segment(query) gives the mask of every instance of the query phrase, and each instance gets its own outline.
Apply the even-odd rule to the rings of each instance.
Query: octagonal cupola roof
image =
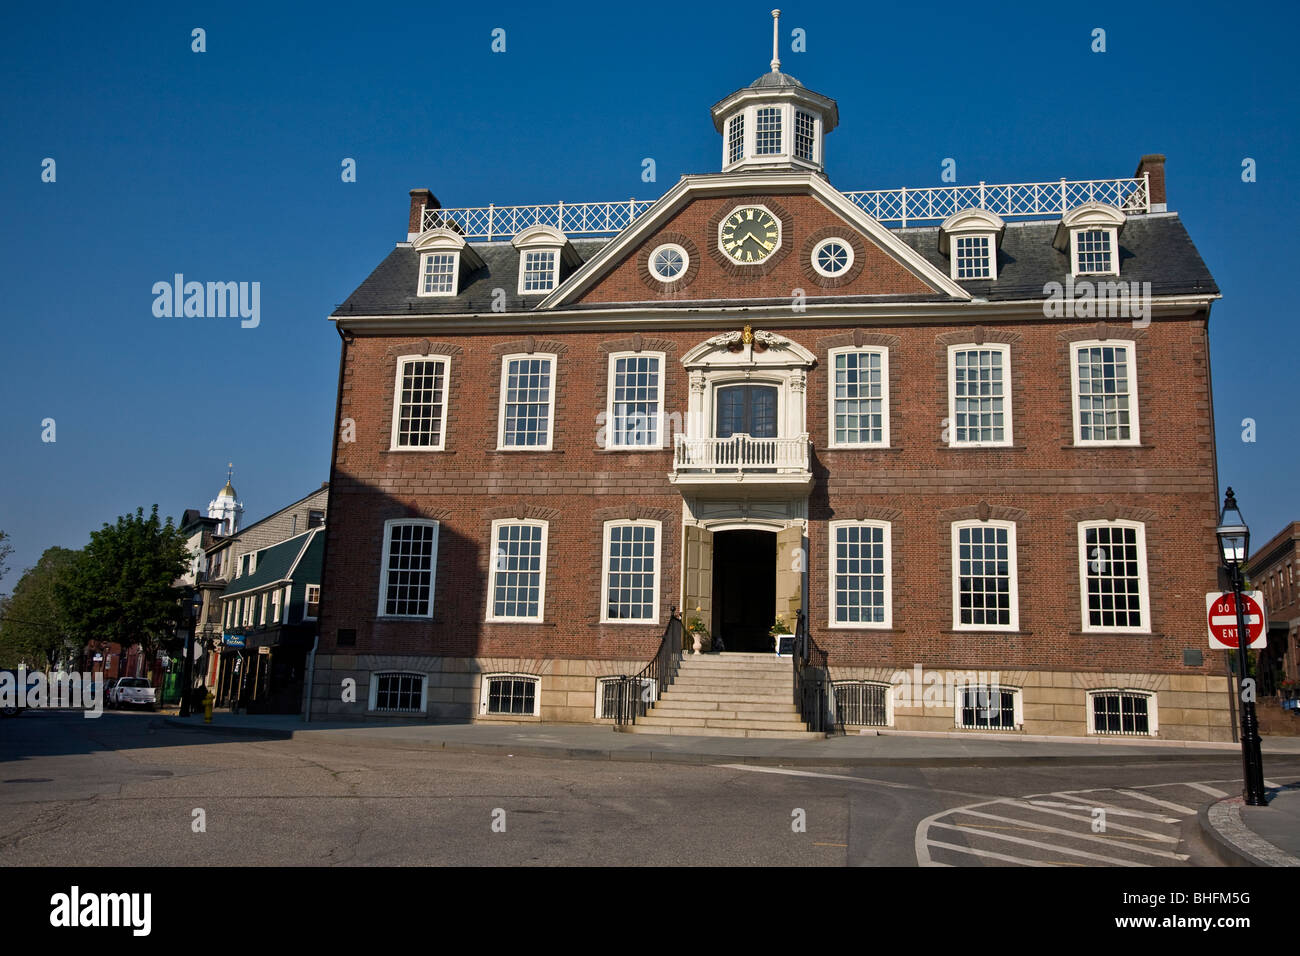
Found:
[[[780,10],[773,10],[773,55],[770,71],[715,104],[711,110],[715,128],[722,136],[722,168],[724,172],[760,169],[805,169],[824,172],[823,138],[838,124],[838,109],[834,100],[808,89],[796,78],[780,71],[778,52]]]

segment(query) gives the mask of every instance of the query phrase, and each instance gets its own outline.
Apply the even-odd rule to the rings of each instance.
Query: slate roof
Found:
[[[257,566],[253,573],[236,578],[230,582],[223,593],[223,597],[252,592],[288,578],[290,571],[300,556],[306,553],[321,536],[322,527],[317,527],[303,534],[268,547],[257,552]]]
[[[473,250],[484,260],[484,266],[461,278],[461,291],[457,296],[421,297],[416,294],[420,253],[408,246],[396,247],[334,313],[335,318],[353,315],[417,315],[491,313],[495,288],[504,289],[506,312],[532,311],[542,297],[518,295],[519,252],[507,241],[472,244]],[[1150,282],[1153,296],[1184,294],[1213,295],[1219,290],[1176,213],[1130,216],[1119,234],[1120,275],[1103,280]],[[997,281],[960,282],[972,295],[994,301],[1045,298],[1044,285],[1053,281],[1064,283],[1069,271],[1068,256],[1052,247],[1058,220],[1007,223],[1000,247]],[[945,273],[949,275],[949,259],[938,251],[939,226],[889,230]],[[809,301],[870,302],[898,301],[903,302],[949,301],[945,294],[898,296],[853,296],[819,295],[809,289]],[[684,307],[699,306],[760,305],[767,299],[726,300],[648,299],[636,304]],[[571,239],[572,248],[585,263],[611,239]],[[607,303],[563,308],[607,309]],[[561,282],[572,274],[573,267],[562,268]]]

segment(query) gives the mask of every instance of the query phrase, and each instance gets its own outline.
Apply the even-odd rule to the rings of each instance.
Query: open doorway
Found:
[[[712,634],[721,639],[725,652],[771,652],[774,646],[769,632],[775,619],[777,535],[773,531],[753,530],[717,531],[713,537],[713,611]]]

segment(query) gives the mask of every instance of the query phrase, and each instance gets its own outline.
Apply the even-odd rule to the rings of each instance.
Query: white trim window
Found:
[[[1069,210],[1063,215],[1053,240],[1053,247],[1068,254],[1071,275],[1091,275],[1120,274],[1118,235],[1127,218],[1121,209],[1104,203],[1088,202]]]
[[[371,675],[368,697],[368,710],[378,712],[407,713],[424,713],[427,709],[427,675],[423,673],[407,672],[376,672]]]
[[[961,729],[998,730],[1014,730],[1023,726],[1023,701],[1020,689],[997,685],[977,684],[958,685],[955,697],[955,715],[956,726]]]
[[[396,364],[391,441],[391,450],[443,451],[445,444],[450,359],[445,356],[400,356]]]
[[[663,376],[666,363],[665,354],[660,352],[613,353],[609,360],[606,419],[606,448],[662,448],[664,443]]]
[[[624,519],[605,522],[603,540],[602,623],[658,623],[660,548],[662,524],[658,521]]]
[[[272,623],[280,623],[282,602],[282,593],[280,588],[276,588],[271,594],[271,600],[272,608],[271,619]]]
[[[321,589],[319,584],[307,584],[305,588],[304,621],[314,621],[318,618]]]
[[[738,162],[744,157],[745,126],[745,115],[742,111],[731,118],[728,125],[727,149],[728,153],[727,164]]]
[[[1078,525],[1079,557],[1083,631],[1150,633],[1149,593],[1144,524],[1139,522],[1116,520],[1083,522]]]
[[[887,349],[861,349],[846,347],[830,350],[828,357],[832,368],[833,380],[831,394],[829,446],[837,448],[870,447],[887,447],[890,441],[889,428],[888,383],[889,366]]]
[[[1116,243],[1116,230],[1105,228],[1078,229],[1072,233],[1073,261],[1076,275],[1100,274],[1115,274],[1118,270],[1114,267]]]
[[[1110,688],[1088,690],[1087,731],[1088,735],[1125,736],[1157,736],[1158,730],[1157,713],[1157,694],[1146,691]]]
[[[544,294],[553,290],[558,282],[560,258],[560,251],[556,249],[529,250],[525,249],[521,254],[518,292],[523,295]]]
[[[969,520],[952,524],[952,562],[953,630],[1019,630],[1016,561],[1016,526],[1013,522]]]
[[[839,520],[829,522],[830,561],[829,588],[830,628],[888,628],[892,626],[891,571],[891,526],[889,522],[869,520]]]
[[[994,237],[986,234],[978,235],[959,235],[953,237],[953,249],[954,273],[952,277],[958,280],[977,280],[993,278],[992,253]]]
[[[544,612],[548,522],[534,519],[497,519],[492,522],[492,564],[488,592],[487,620],[505,622],[542,622]]]
[[[439,523],[433,519],[391,519],[385,522],[378,613],[381,617],[429,618],[433,616],[435,572],[437,563]]]
[[[1135,342],[1128,340],[1095,340],[1071,344],[1072,396],[1074,441],[1076,445],[1133,445],[1139,443],[1138,406],[1136,387]]]
[[[651,253],[648,260],[649,270],[654,278],[665,283],[672,283],[682,278],[689,268],[690,258],[688,251],[681,245],[674,243],[665,243],[655,248]]]
[[[813,249],[811,255],[811,264],[815,272],[824,277],[833,278],[843,275],[854,265],[854,253],[852,244],[846,240],[838,237],[832,237],[821,241]]]
[[[794,113],[794,157],[811,162],[815,161],[814,153],[816,141],[815,131],[816,127],[816,119],[811,113],[796,109]]]
[[[456,285],[458,252],[425,252],[421,258],[421,267],[420,296],[454,296],[457,290]]]
[[[557,356],[550,354],[509,355],[502,358],[501,401],[498,440],[498,448],[528,448],[534,450],[552,450],[553,388]]]
[[[479,714],[486,715],[540,716],[540,680],[537,676],[517,674],[492,674],[482,676]]]
[[[258,599],[260,605],[259,614],[259,626],[266,626],[269,608],[269,602],[270,595],[268,591],[267,593],[259,594]]]
[[[755,141],[754,156],[783,154],[782,119],[783,110],[781,106],[759,107],[756,112]]]
[[[949,346],[949,447],[987,447],[1010,446],[1012,442],[1012,407],[1010,391],[1010,345],[977,345]]]

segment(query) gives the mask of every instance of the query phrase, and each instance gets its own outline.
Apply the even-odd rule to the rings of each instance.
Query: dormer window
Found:
[[[1119,275],[1119,256],[1118,235],[1125,222],[1125,214],[1114,206],[1093,202],[1072,209],[1065,213],[1054,237],[1054,247],[1070,256],[1070,275]]]
[[[1005,227],[1000,217],[983,209],[973,208],[958,212],[945,221],[940,230],[939,243],[940,251],[950,257],[950,277],[959,281],[989,281],[997,279],[997,248]]]
[[[421,297],[454,296],[459,293],[462,277],[482,265],[482,261],[459,234],[450,228],[438,227],[423,232],[411,245],[420,255],[420,262],[417,295]]]
[[[519,267],[518,293],[522,295],[542,295],[552,292],[560,283],[561,264],[567,260],[571,266],[576,262],[576,255],[562,232],[549,226],[536,225],[522,231],[513,239],[513,244],[520,254]]]

